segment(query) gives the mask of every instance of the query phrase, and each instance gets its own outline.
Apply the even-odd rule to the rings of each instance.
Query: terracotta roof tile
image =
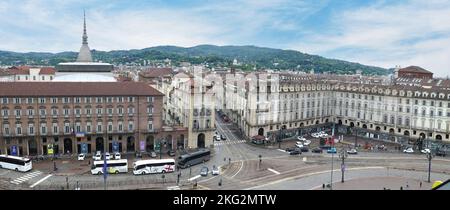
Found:
[[[169,75],[173,74],[174,72],[172,68],[149,68],[145,70],[141,72],[140,71],[140,75],[147,78],[154,78]]]
[[[60,82],[0,82],[0,97],[5,96],[10,97],[21,96],[19,97],[30,96],[163,96],[163,94],[147,84],[139,82],[104,82],[100,83],[86,82],[72,82],[68,83]]]

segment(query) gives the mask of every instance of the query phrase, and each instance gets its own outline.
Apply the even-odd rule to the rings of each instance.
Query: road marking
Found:
[[[286,151],[281,149],[276,149],[281,152],[286,153]]]
[[[11,183],[19,185],[17,184],[19,184],[33,178],[42,174],[42,172],[40,171],[36,171],[31,173],[30,173],[17,178],[12,181],[11,182]]]
[[[192,181],[201,177],[201,175],[196,175],[198,176],[192,177],[189,179],[187,180]]]
[[[244,163],[243,161],[239,161],[241,162],[241,166],[239,170],[238,169],[237,173],[230,177],[231,178],[233,178],[242,170]]]
[[[268,168],[268,170],[276,174],[280,174],[280,172],[273,170],[275,169]]]
[[[32,188],[39,184],[47,179],[53,175],[51,174],[48,175],[35,183],[34,184],[29,187]]]
[[[171,186],[166,188],[168,189],[166,190],[180,190],[180,187],[178,186]]]

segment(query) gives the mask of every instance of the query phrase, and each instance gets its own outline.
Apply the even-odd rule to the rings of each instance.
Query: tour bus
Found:
[[[205,162],[206,160],[207,162],[210,158],[210,150],[204,149],[206,150],[202,150],[194,152],[190,154],[181,155],[178,160],[178,165],[182,168],[190,167],[190,166]]]
[[[0,155],[0,168],[3,168],[18,171],[22,172],[26,172],[32,170],[32,162],[31,160],[27,158],[14,156],[6,155]]]
[[[118,173],[127,173],[128,171],[128,163],[127,159],[121,159],[119,160],[107,160],[107,172],[112,174],[113,173],[117,174]],[[100,161],[94,161],[92,166],[91,169],[91,173],[94,174],[98,174],[98,175],[103,173],[104,160]]]
[[[161,159],[157,160],[139,160],[133,163],[133,174],[136,175],[141,175],[155,173],[161,173],[174,172],[175,166],[175,160],[173,159]]]

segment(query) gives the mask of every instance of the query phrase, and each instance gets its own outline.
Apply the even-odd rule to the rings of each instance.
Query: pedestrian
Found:
[[[422,186],[422,180],[420,183],[420,189]]]
[[[325,189],[325,184],[323,182],[322,188]]]
[[[403,190],[403,187],[401,185],[400,190]]]

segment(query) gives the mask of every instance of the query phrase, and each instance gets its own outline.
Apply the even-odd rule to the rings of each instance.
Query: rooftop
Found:
[[[43,96],[50,96],[48,97],[57,96],[163,96],[163,94],[146,83],[136,82],[105,82],[101,83],[85,82],[73,82],[69,83],[61,82],[0,82],[0,96],[13,97]]]

